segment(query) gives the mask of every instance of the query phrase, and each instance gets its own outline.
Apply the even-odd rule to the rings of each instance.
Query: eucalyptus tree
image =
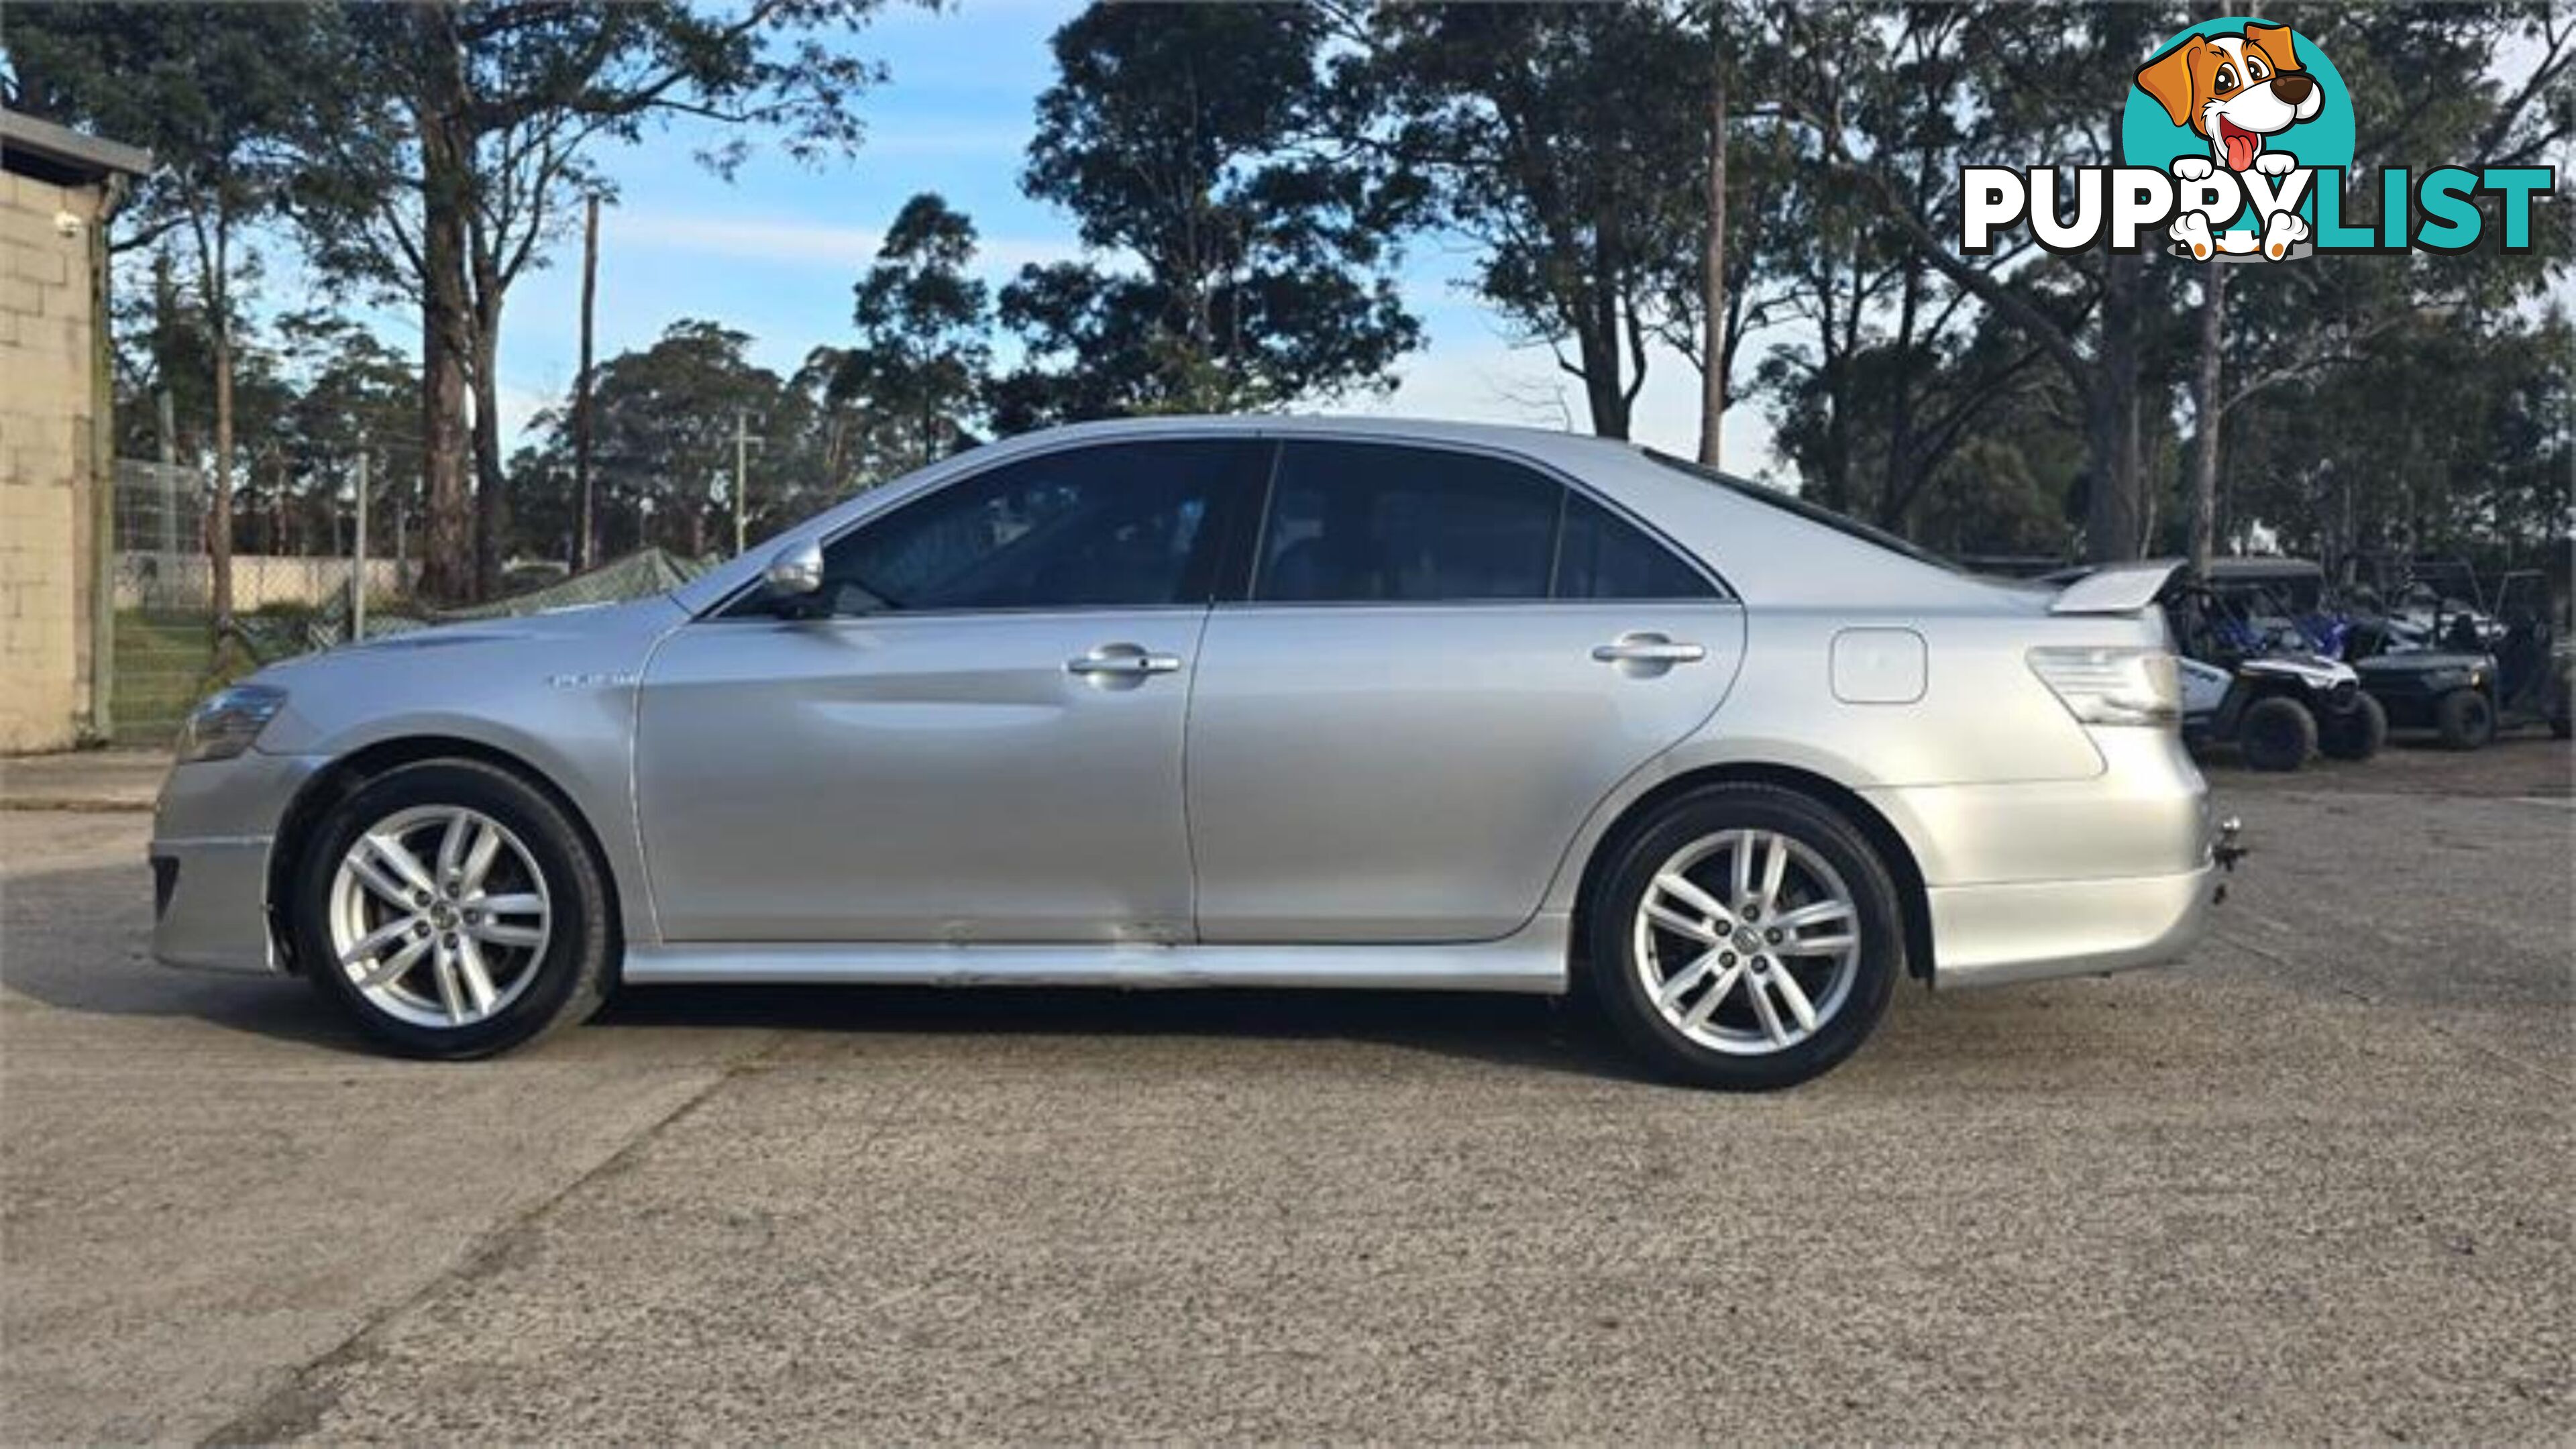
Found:
[[[1027,359],[992,389],[997,426],[1155,411],[1248,410],[1390,386],[1393,361],[1420,341],[1420,326],[1399,302],[1390,273],[1403,197],[1333,154],[1320,59],[1330,20],[1309,4],[1246,4],[1184,7],[1091,6],[1052,36],[1058,79],[1041,97],[1022,181],[1027,192],[1073,213],[1086,258],[1025,268],[999,295],[1000,320],[1022,337]]]
[[[231,616],[236,452],[236,374],[245,290],[257,273],[258,257],[247,239],[278,208],[296,164],[295,139],[303,94],[317,76],[317,30],[329,17],[302,5],[248,6],[58,3],[11,3],[0,33],[11,79],[13,107],[151,150],[157,167],[115,217],[111,248],[119,251],[177,240],[186,260],[205,342],[212,420],[209,540],[213,609],[219,620]]]
[[[954,210],[935,192],[910,197],[889,227],[876,261],[854,287],[855,345],[833,354],[824,397],[833,405],[861,409],[869,423],[901,438],[912,464],[927,464],[966,436],[988,382],[990,305],[986,284],[970,274],[978,236],[970,218]]]
[[[870,16],[878,0],[762,0],[718,10],[665,0],[598,6],[411,0],[411,4],[352,7],[333,31],[339,42],[330,86],[313,94],[307,138],[313,164],[303,177],[299,210],[313,254],[335,275],[368,291],[417,304],[422,315],[424,475],[431,529],[423,585],[435,597],[461,597],[494,587],[509,531],[498,412],[500,328],[507,294],[577,214],[579,198],[608,189],[596,153],[674,120],[702,125],[712,138],[700,158],[723,173],[742,161],[756,137],[773,137],[791,154],[810,158],[854,149],[863,135],[855,103],[881,70],[844,48],[841,36]]]

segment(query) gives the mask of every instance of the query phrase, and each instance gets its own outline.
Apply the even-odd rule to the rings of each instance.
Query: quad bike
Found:
[[[2384,743],[2388,721],[2378,702],[2362,691],[2354,667],[2312,653],[2274,652],[2279,642],[2252,625],[2240,604],[2202,588],[2184,587],[2168,603],[2169,626],[2183,653],[2178,663],[2183,699],[2183,734],[2188,745],[2235,743],[2251,768],[2267,771],[2296,771],[2316,752],[2347,761],[2370,759]]]
[[[2484,617],[2438,609],[2428,621],[2430,636],[2441,643],[2429,649],[2374,654],[2356,662],[2362,686],[2397,728],[2435,730],[2447,747],[2463,750],[2483,749],[2501,728],[2546,724],[2557,739],[2570,737],[2572,655],[2567,641],[2556,638],[2550,625],[2546,582],[2538,572],[2510,573],[2499,587],[2493,652],[2480,647],[2492,633]]]

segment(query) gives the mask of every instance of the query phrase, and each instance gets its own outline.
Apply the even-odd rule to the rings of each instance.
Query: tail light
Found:
[[[2051,647],[2032,648],[2026,657],[2033,672],[2078,720],[2088,725],[2175,727],[2181,716],[2180,684],[2175,656],[2167,650],[2129,647]]]

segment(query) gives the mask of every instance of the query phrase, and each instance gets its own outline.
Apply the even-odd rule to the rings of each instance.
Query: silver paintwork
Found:
[[[1620,443],[1525,430],[1384,420],[1171,419],[1085,425],[992,444],[850,500],[658,600],[403,635],[263,670],[290,702],[246,754],[172,770],[152,848],[181,862],[155,950],[180,964],[271,970],[267,857],[290,800],[336,761],[424,740],[514,760],[552,787],[595,838],[614,886],[630,980],[1055,980],[1563,986],[1566,929],[1592,854],[1625,810],[1662,783],[1724,767],[1792,771],[1860,800],[1902,841],[1922,882],[1940,984],[2012,979],[2172,960],[2199,934],[2213,870],[2204,786],[2172,731],[2079,725],[2025,664],[2032,646],[2161,646],[2163,623],[2142,601],[2163,566],[2100,572],[2063,594],[1948,573],[1674,472]],[[1504,455],[1556,475],[1698,558],[1727,588],[1722,602],[1272,606],[894,616],[806,621],[711,617],[779,559],[989,465],[1095,441],[1243,435],[1375,439]],[[1835,666],[1838,638],[1922,640],[1922,669],[1894,653]]]

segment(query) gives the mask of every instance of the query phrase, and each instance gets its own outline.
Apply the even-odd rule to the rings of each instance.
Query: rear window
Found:
[[[1961,564],[1892,533],[1790,494],[1728,475],[1712,468],[1651,449],[1639,449],[1645,456],[1668,468],[1829,529],[1919,562],[1954,573],[1969,573]]]

